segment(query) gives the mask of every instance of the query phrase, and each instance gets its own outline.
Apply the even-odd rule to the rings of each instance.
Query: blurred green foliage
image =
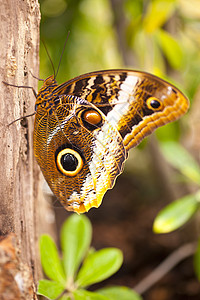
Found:
[[[183,147],[176,142],[165,142],[160,144],[162,153],[166,159],[181,175],[178,179],[189,183],[193,188],[193,193],[188,194],[167,205],[166,207],[159,212],[154,221],[153,227],[154,233],[168,233],[178,229],[193,218],[193,217],[199,213],[200,207],[200,166],[190,153],[186,151]],[[200,282],[200,238],[198,244],[194,258],[194,268],[198,279]]]
[[[69,31],[70,32],[57,77],[57,81],[61,83],[81,74],[96,70],[128,67],[132,69],[137,69],[153,73],[170,81],[180,88],[188,96],[191,101],[196,94],[200,80],[199,72],[200,66],[200,53],[199,49],[200,33],[200,1],[196,0],[124,0],[120,1],[112,0],[40,0],[42,21],[41,22],[41,38],[46,45],[56,70],[58,66],[65,41]],[[180,134],[178,122],[157,129],[158,138],[164,140],[172,139],[177,140]],[[54,73],[43,43],[41,43],[40,52],[40,77],[45,78]]]
[[[70,31],[70,33],[66,48],[63,55],[61,65],[58,76],[58,81],[64,81],[70,78],[86,72],[100,69],[124,67],[124,62],[118,46],[118,35],[117,28],[120,27],[124,39],[119,42],[123,42],[127,52],[127,56],[131,57],[128,67],[134,69],[138,69],[151,72],[159,76],[166,77],[177,84],[184,89],[189,98],[193,97],[200,81],[199,71],[200,65],[200,53],[199,48],[200,32],[199,28],[200,22],[200,2],[196,0],[125,0],[121,1],[107,0],[40,0],[42,17],[41,28],[41,37],[47,46],[54,64],[57,67],[68,31]],[[52,68],[43,45],[41,43],[41,76],[45,78],[52,73]],[[119,13],[112,7],[119,6],[120,1]]]
[[[118,52],[115,37],[115,33],[112,27],[113,18],[111,9],[107,0],[99,0],[95,1],[89,0],[84,1],[78,0],[58,1],[44,0],[40,1],[41,5],[42,20],[41,25],[41,36],[47,46],[54,64],[57,67],[68,31],[70,32],[65,51],[64,52],[60,69],[57,78],[59,82],[64,81],[78,75],[94,70],[117,67],[123,66]],[[43,45],[41,44],[41,54],[40,64],[41,76],[45,78],[50,74],[52,74],[52,68]],[[59,2],[64,3],[60,11],[54,15],[52,11],[57,11],[56,8],[59,4]],[[51,8],[47,3],[52,3]]]

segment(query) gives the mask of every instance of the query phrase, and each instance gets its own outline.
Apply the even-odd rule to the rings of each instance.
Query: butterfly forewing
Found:
[[[128,151],[132,147],[136,146],[144,137],[148,135],[158,127],[176,120],[187,111],[189,104],[187,99],[178,89],[167,82],[151,74],[142,72],[125,70],[109,70],[85,74],[69,81],[57,87],[55,91],[59,94],[71,94],[83,98],[97,106],[106,116],[109,122],[116,126],[124,140],[125,145]],[[160,108],[151,107],[149,99],[153,99],[160,102]]]

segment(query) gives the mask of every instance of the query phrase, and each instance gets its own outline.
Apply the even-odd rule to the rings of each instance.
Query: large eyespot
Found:
[[[100,113],[94,109],[87,109],[81,114],[81,118],[84,126],[89,130],[92,131],[96,129],[100,126],[102,125],[102,117]]]
[[[83,160],[79,153],[78,152],[74,150],[69,148],[64,148],[66,149],[63,149],[57,154],[56,159],[57,168],[58,168],[60,172],[67,176],[68,176],[72,177],[77,175],[81,170],[83,166]]]
[[[151,97],[147,99],[146,103],[148,108],[152,110],[157,111],[161,110],[163,107],[163,103],[157,98],[155,97]]]

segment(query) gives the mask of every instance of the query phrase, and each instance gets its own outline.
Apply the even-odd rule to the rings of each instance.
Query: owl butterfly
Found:
[[[36,100],[36,110],[34,132],[34,152],[38,163],[48,184],[63,206],[68,210],[83,213],[94,207],[99,206],[106,191],[112,188],[118,175],[122,172],[127,158],[129,149],[140,143],[142,139],[150,134],[158,127],[176,120],[187,111],[189,104],[187,99],[177,88],[155,76],[142,72],[126,70],[105,70],[82,75],[60,85],[56,83],[54,76],[47,77],[39,91]]]

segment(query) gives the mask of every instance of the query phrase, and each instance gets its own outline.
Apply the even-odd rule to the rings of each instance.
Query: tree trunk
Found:
[[[35,161],[33,153],[33,144],[32,137],[34,116],[17,122],[9,126],[8,124],[20,117],[34,112],[34,105],[35,99],[31,89],[21,89],[4,85],[2,81],[12,84],[33,87],[37,90],[37,80],[30,74],[30,70],[36,76],[38,75],[39,65],[39,34],[40,14],[38,0],[6,0],[0,0],[1,14],[0,28],[1,40],[0,65],[1,66],[0,79],[1,96],[0,107],[0,151],[1,155],[0,174],[0,233],[1,237],[0,246],[0,299],[36,299],[35,290],[35,284],[40,272],[40,264],[38,258],[38,235],[42,228],[50,226],[44,218],[47,214],[41,194],[39,184],[39,169]],[[43,223],[41,226],[41,220],[40,216],[41,214]]]

